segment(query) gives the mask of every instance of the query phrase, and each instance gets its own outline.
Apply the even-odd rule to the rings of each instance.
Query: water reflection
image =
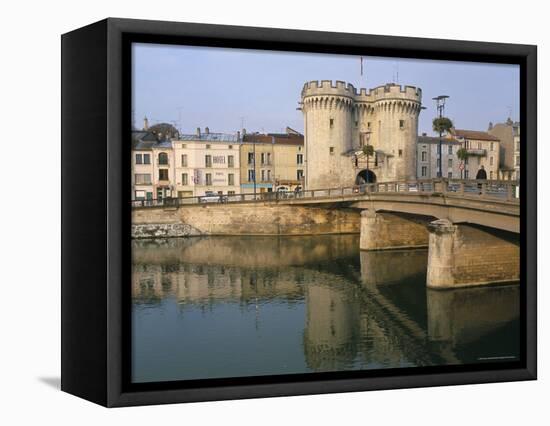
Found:
[[[518,355],[518,327],[519,307],[517,286],[458,290],[442,292],[425,289],[426,250],[375,252],[359,252],[357,235],[308,237],[218,237],[139,241],[133,241],[133,380],[137,382],[253,375],[280,374],[479,362],[489,357]]]

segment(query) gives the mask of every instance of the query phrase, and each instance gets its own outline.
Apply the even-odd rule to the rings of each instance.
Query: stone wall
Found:
[[[154,208],[134,209],[132,220],[135,238],[147,238],[194,235],[308,235],[360,233],[360,213],[355,210],[339,208],[279,205],[255,203],[248,204],[209,204],[176,208]]]
[[[159,224],[133,224],[131,231],[132,238],[138,239],[153,238],[162,238],[196,236],[203,234],[199,230],[187,224],[178,224],[180,223],[166,224],[161,223]]]
[[[413,248],[427,247],[428,243],[428,232],[425,224],[412,217],[405,217],[398,215],[387,213],[377,213],[371,210],[363,210],[361,214],[361,227],[360,250],[379,250]]]

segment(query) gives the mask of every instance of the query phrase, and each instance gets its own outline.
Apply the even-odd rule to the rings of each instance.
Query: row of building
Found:
[[[180,198],[204,195],[210,193],[225,195],[272,192],[278,190],[292,191],[303,189],[304,175],[304,136],[288,127],[285,133],[247,134],[245,130],[232,134],[210,132],[206,127],[203,132],[198,128],[196,134],[177,134],[174,129],[173,134],[163,134],[157,131],[148,129],[146,124],[143,130],[133,132],[132,163],[133,200],[159,199],[170,197]]]
[[[165,128],[166,134],[148,128],[133,132],[132,171],[133,200],[202,196],[208,191],[218,194],[262,193],[283,190],[291,191],[304,188],[306,155],[303,135],[288,127],[285,133],[249,134],[244,131],[233,134],[213,133],[207,128],[194,134],[180,135]],[[448,178],[473,179],[482,165],[486,171],[488,179],[519,179],[519,124],[509,121],[490,126],[488,131],[451,130],[451,134],[442,138],[442,175]],[[423,134],[417,138],[417,179],[436,178],[439,166],[437,153],[439,138]],[[458,152],[464,146],[469,156],[464,160],[459,159]],[[368,168],[376,169],[378,160],[376,151]],[[365,158],[354,159],[365,167]]]
[[[478,171],[483,167],[489,180],[520,180],[520,125],[509,118],[505,123],[501,123],[494,125],[490,122],[488,131],[477,131],[452,129],[449,135],[442,139],[442,176],[450,178],[475,179]],[[424,178],[436,177],[439,166],[437,151],[440,137],[431,137],[423,134],[418,137],[417,150],[417,178]],[[464,148],[467,154],[467,158],[461,159],[458,152],[460,148]]]

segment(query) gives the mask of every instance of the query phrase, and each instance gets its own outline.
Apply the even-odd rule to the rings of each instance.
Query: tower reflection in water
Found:
[[[497,357],[508,360],[519,355],[519,290],[517,286],[439,291],[427,290],[425,286],[427,250],[359,252],[357,235],[307,237],[218,237],[133,241],[133,272],[132,276],[133,314],[132,320],[133,380],[137,382],[295,373],[453,364],[479,362]]]

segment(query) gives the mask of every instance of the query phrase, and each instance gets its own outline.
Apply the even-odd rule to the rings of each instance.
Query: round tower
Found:
[[[421,89],[409,86],[402,86],[393,84],[389,84],[371,90],[369,94],[374,106],[374,137],[376,149],[380,151],[379,172],[379,181],[403,180],[408,179],[413,181],[416,177],[416,147],[418,132],[418,120],[421,107]]]
[[[355,88],[350,84],[338,80],[334,84],[330,81],[312,81],[305,84],[301,94],[302,109],[304,116],[304,124],[306,159],[305,182],[305,189],[318,189],[348,186],[353,183],[354,177],[353,163],[349,154],[353,147],[353,115]]]
[[[301,102],[304,119],[306,160],[305,181],[305,189],[317,189],[343,187],[354,185],[367,173],[371,182],[378,182],[412,179],[416,179],[416,147],[418,131],[418,119],[421,108],[421,89],[410,86],[404,86],[389,84],[368,90],[362,88],[359,92],[352,85],[339,81],[312,81],[305,84],[301,96]],[[375,156],[367,163],[362,153],[362,146],[366,142],[375,149]]]

